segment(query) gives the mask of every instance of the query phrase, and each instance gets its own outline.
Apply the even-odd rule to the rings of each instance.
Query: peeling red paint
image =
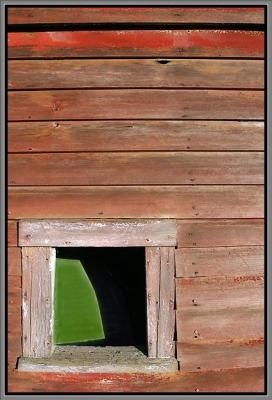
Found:
[[[8,40],[8,46],[13,51],[9,56],[16,56],[16,49],[20,52],[20,57],[25,47],[28,52],[26,55],[38,56],[47,55],[48,51],[52,57],[54,50],[65,50],[68,55],[70,50],[71,55],[81,53],[83,49],[86,55],[91,54],[96,50],[103,51],[109,51],[110,56],[110,50],[129,52],[136,54],[146,51],[159,51],[179,54],[186,53],[193,55],[201,55],[201,52],[210,54],[221,55],[240,54],[240,56],[263,56],[264,46],[264,41],[263,32],[241,31],[226,31],[220,30],[216,31],[204,30],[177,30],[173,31],[169,30],[158,30],[154,31],[144,30],[134,30],[130,31],[110,31],[46,32],[24,33],[9,33]]]
[[[256,282],[258,281],[262,281],[260,282],[264,281],[264,277],[262,276],[239,276],[234,278],[234,282],[239,282],[252,281]]]

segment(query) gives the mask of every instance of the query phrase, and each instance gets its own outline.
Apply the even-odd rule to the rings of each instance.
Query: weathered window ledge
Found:
[[[52,355],[48,357],[40,358],[33,358],[23,357],[19,359],[18,369],[23,371],[44,372],[86,372],[109,373],[134,373],[138,372],[145,373],[151,373],[172,372],[178,370],[178,364],[176,358],[150,358],[143,354],[141,350],[133,346],[119,347],[113,346],[102,347],[80,346],[56,346]]]

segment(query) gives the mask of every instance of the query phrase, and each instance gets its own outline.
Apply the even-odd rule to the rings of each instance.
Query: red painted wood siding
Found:
[[[262,392],[264,387],[263,356],[264,337],[262,323],[263,319],[264,253],[263,159],[264,139],[263,105],[264,97],[264,7],[56,7],[9,7],[8,23],[16,25],[20,32],[10,32],[8,36],[9,78],[9,170],[8,333],[9,391],[14,392],[108,392]],[[14,369],[21,352],[21,261],[17,240],[17,221],[27,218],[170,218],[178,219],[177,277],[176,281],[177,354],[181,371],[168,375],[119,374],[42,374],[20,373]],[[87,24],[80,30],[57,30],[53,24],[110,23],[157,23],[152,29],[88,30]],[[37,31],[27,32],[28,24],[36,24]],[[39,31],[41,24],[48,24],[48,32]],[[171,24],[181,24],[172,29],[164,24]]]

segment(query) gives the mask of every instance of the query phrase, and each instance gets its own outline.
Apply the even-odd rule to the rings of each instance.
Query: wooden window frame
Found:
[[[152,220],[59,220],[20,220],[19,225],[19,244],[22,248],[22,305],[23,357],[32,358],[50,357],[54,351],[53,336],[53,326],[54,316],[53,301],[56,254],[55,247],[145,247],[146,257],[146,288],[147,310],[147,346],[149,358],[171,358],[175,356],[174,332],[175,328],[175,253],[177,230],[176,221],[172,219]]]

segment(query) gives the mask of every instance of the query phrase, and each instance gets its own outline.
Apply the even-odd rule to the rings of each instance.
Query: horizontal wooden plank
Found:
[[[177,309],[189,311],[195,308],[200,308],[203,312],[206,310],[210,311],[211,313],[216,310],[227,309],[234,307],[246,307],[254,309],[262,309],[264,305],[264,278],[261,276],[241,276],[243,277],[194,278],[176,278],[176,301]]]
[[[10,187],[9,192],[9,214],[11,218],[135,218],[263,218],[264,213],[263,194],[263,189],[262,185],[224,186],[172,186],[126,187],[73,187]]]
[[[9,247],[8,250],[8,275],[12,275],[19,276],[21,275],[21,249],[18,247]]]
[[[180,365],[181,371],[212,370],[228,368],[241,368],[260,367],[264,365],[264,347],[263,343],[254,343],[254,341],[247,343],[212,343],[208,344],[182,343],[177,343],[177,356],[180,361]]]
[[[8,246],[10,247],[17,246],[17,221],[13,221],[11,220],[9,221],[8,222]]]
[[[155,150],[177,151],[182,150],[249,150],[260,151],[264,149],[264,123],[252,121],[145,121],[129,120],[131,121],[70,121],[48,122],[9,122],[8,127],[8,152],[50,152],[73,151],[132,151]]]
[[[213,60],[195,59],[191,60],[181,59],[170,59],[166,60],[154,59],[149,60],[143,59],[113,59],[111,60],[10,60],[8,64],[8,89],[42,89],[71,88],[142,87],[192,88],[196,87],[205,88],[224,88],[259,89],[264,87],[264,60]]]
[[[169,152],[137,152],[133,153],[116,152],[112,153],[61,153],[39,154],[10,154],[8,158],[8,185],[28,185],[133,185],[147,185],[158,184],[167,185],[192,184],[264,184],[264,157],[262,152]]]
[[[21,221],[19,228],[19,242],[21,246],[39,246],[64,247],[73,245],[75,247],[83,247],[90,246],[94,247],[151,246],[176,246],[176,220],[143,220],[139,221],[135,220],[88,220],[64,221],[56,220],[38,221],[33,221]]]
[[[76,373],[58,374],[46,373],[40,374],[28,372],[10,371],[8,379],[8,386],[9,392],[57,392],[62,393],[83,392],[90,393],[90,387],[93,392],[121,393],[119,392],[164,392],[168,393],[173,392],[204,392],[221,392],[243,392],[264,392],[264,368],[259,368],[253,368],[235,369],[186,373],[179,372],[168,374],[98,374]]]
[[[65,57],[69,58],[82,57],[193,57],[244,57],[259,58],[264,56],[264,32],[259,31],[227,30],[143,30],[95,31],[72,31],[38,32],[9,32],[8,37],[8,58],[56,58]]]
[[[176,314],[177,332],[177,341],[182,343],[191,341],[203,343],[210,340],[217,341],[228,341],[234,339],[244,340],[255,338],[264,338],[264,311],[253,309],[249,307],[232,308],[214,311],[204,311],[198,307],[194,307],[190,310],[178,310]]]
[[[142,22],[157,23],[246,23],[259,24],[264,22],[264,11],[263,7],[175,7],[98,7],[25,7],[15,7],[8,8],[8,24],[68,23],[144,23]]]
[[[12,91],[8,93],[9,109],[8,116],[9,120],[52,120],[67,119],[71,120],[86,119],[189,119],[249,119],[262,120],[264,116],[264,96],[262,91],[212,90],[195,90],[131,89],[92,89],[90,90],[63,90],[41,91]]]
[[[261,219],[254,219],[232,220],[220,219],[216,220],[212,219],[206,220],[186,220],[178,221],[178,246],[183,248],[227,246],[247,246],[264,245],[264,221]]]
[[[175,254],[176,266],[176,277],[200,277],[204,276],[208,277],[219,276],[243,276],[264,274],[264,246],[246,247],[224,247],[202,248],[190,248],[178,249]]]

